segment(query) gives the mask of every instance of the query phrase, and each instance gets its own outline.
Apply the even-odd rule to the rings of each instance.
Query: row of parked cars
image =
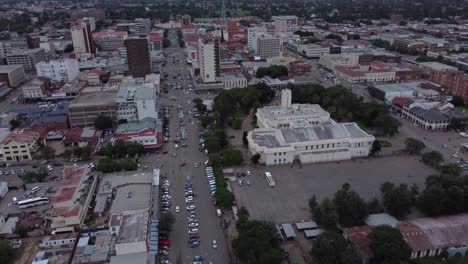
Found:
[[[164,179],[162,182],[161,189],[162,193],[161,194],[161,207],[162,212],[168,212],[170,211],[171,203],[171,198],[172,198],[169,191],[171,183],[168,179]],[[171,264],[171,261],[169,259],[169,249],[170,245],[167,234],[160,233],[159,236],[159,254],[161,257],[161,263],[166,264]]]
[[[188,178],[185,187],[185,198],[187,213],[187,221],[189,230],[188,232],[189,236],[188,243],[189,247],[193,247],[191,248],[198,247],[200,244],[200,239],[198,227],[198,220],[196,212],[196,208],[194,204],[194,197],[195,195],[193,191],[193,187],[190,178]],[[177,209],[176,207],[176,211],[177,213]]]
[[[213,169],[211,166],[207,166],[206,168],[205,166],[205,172],[209,185],[210,192],[211,196],[215,196],[216,192],[216,181],[214,175]]]

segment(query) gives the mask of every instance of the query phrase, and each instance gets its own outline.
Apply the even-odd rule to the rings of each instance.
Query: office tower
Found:
[[[149,47],[149,42],[147,37],[139,36],[132,36],[125,40],[125,45],[127,53],[129,72],[133,77],[143,77],[151,72],[151,63]]]
[[[216,82],[216,77],[220,77],[220,57],[219,38],[208,38],[200,39],[198,43],[198,58],[200,70],[200,74],[204,83]]]

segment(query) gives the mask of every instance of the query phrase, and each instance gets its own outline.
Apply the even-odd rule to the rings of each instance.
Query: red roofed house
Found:
[[[100,77],[104,72],[101,68],[93,68],[95,69],[86,70],[81,72],[80,75],[80,79],[84,81],[87,81],[88,85],[94,86],[95,85],[100,85],[101,82]]]
[[[162,41],[163,43],[163,36],[159,33],[155,32],[152,32],[148,33],[148,35],[149,40],[151,49],[153,51],[157,51],[162,50],[163,46]]]
[[[396,223],[396,227],[400,232],[411,250],[411,259],[415,259],[430,256],[438,256],[445,252],[452,256],[457,253],[463,254],[468,249],[468,212],[463,214],[435,217],[429,217],[403,221]],[[368,236],[374,226],[366,225],[357,227],[345,228],[343,232],[344,237],[351,242],[358,253],[363,259],[363,263],[367,263],[372,255],[369,245]]]
[[[54,196],[51,202],[52,204],[49,216],[51,223],[51,228],[71,227],[72,226],[79,227],[84,221],[91,201],[97,184],[97,177],[91,174],[91,170],[86,166],[69,166],[63,168],[63,179],[60,183]]]
[[[124,124],[118,126],[115,132],[115,139],[121,139],[127,141],[136,142],[141,144],[145,147],[143,148],[152,149],[161,147],[162,143],[162,129],[161,125],[155,119],[147,117],[137,122],[132,122]]]
[[[196,27],[192,24],[186,24],[188,25],[182,24],[181,26],[183,35],[190,34],[195,34],[196,32]]]
[[[4,161],[9,162],[14,161],[31,160],[32,158],[32,153],[37,149],[38,145],[39,133],[33,130],[29,129],[16,129],[12,131],[4,131],[3,138],[0,142],[0,161]]]

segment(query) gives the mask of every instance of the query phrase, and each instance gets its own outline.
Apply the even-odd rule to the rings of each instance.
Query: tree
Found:
[[[308,201],[309,208],[311,213],[315,213],[313,212],[317,209],[318,203],[315,195],[313,195]]]
[[[463,107],[465,106],[465,102],[463,98],[463,97],[455,95],[455,96],[452,97],[451,103],[456,107]]]
[[[380,141],[376,140],[375,140],[372,145],[371,151],[371,155],[374,156],[378,153],[380,152],[382,147]]]
[[[283,76],[288,75],[288,69],[286,66],[278,65],[273,65],[269,67],[261,67],[257,69],[256,76],[257,78],[261,78],[265,76],[268,76],[272,78],[277,78]]]
[[[389,226],[384,225],[380,226],[374,227],[369,235],[369,247],[373,254],[372,263],[387,264],[394,264],[405,263],[410,259],[411,250],[403,238],[399,230]]]
[[[440,172],[441,170],[441,175],[452,176],[460,176],[463,171],[463,169],[456,164],[452,163],[450,163],[442,166],[441,165]]]
[[[41,150],[41,155],[42,159],[47,160],[54,159],[55,157],[55,150],[48,146],[44,146]]]
[[[99,159],[97,166],[97,170],[100,171],[104,173],[108,173],[118,171],[122,170],[120,164],[112,159],[109,158]]]
[[[127,171],[131,171],[136,170],[138,169],[138,165],[134,160],[128,159],[129,160],[124,160],[120,162],[120,166],[123,170]]]
[[[68,149],[66,149],[62,154],[62,155],[66,160],[70,159],[70,158],[72,155],[72,151]]]
[[[171,41],[169,39],[165,38],[163,40],[163,48],[167,48],[171,46]]]
[[[96,119],[94,123],[95,128],[99,130],[103,130],[111,128],[113,128],[114,123],[111,117],[103,115],[99,115]]]
[[[410,213],[412,204],[412,193],[408,189],[407,185],[402,184],[397,187],[393,187],[383,192],[383,204],[387,212],[393,216],[400,218],[405,216]]]
[[[10,242],[7,240],[0,240],[0,263],[11,263],[9,262],[13,260],[13,250],[10,245]]]
[[[321,206],[318,206],[314,212],[314,216],[316,221],[321,225],[328,229],[332,229],[336,227],[336,224],[338,220],[338,216],[334,205],[330,199],[326,198],[325,198],[320,205]]]
[[[238,237],[232,241],[232,245],[234,253],[242,263],[271,264],[280,264],[282,257],[282,252],[279,241],[279,236],[276,227],[270,222],[253,220],[255,221],[248,221],[240,226],[238,232]]]
[[[240,150],[232,149],[227,149],[223,151],[223,164],[226,166],[239,165],[243,162],[243,158],[242,153]]]
[[[440,165],[443,161],[443,157],[441,153],[437,151],[429,151],[431,152],[427,152],[422,155],[422,161],[426,164],[432,167],[438,168]]]
[[[257,154],[252,155],[251,160],[252,163],[254,164],[258,164],[260,160],[261,156],[259,153],[255,153]]]
[[[403,20],[399,22],[399,25],[402,26],[407,26],[408,22],[404,20]]]
[[[379,200],[380,199],[375,198],[373,199],[367,203],[367,206],[369,214],[373,214],[382,213],[384,212],[384,208]]]
[[[365,202],[357,193],[349,190],[349,184],[344,184],[340,190],[336,192],[334,196],[333,203],[336,209],[338,216],[338,222],[342,225],[346,227],[355,226],[364,224],[364,220],[367,218],[368,214],[367,204]]]
[[[351,245],[348,245],[344,252],[342,254],[342,259],[341,263],[344,264],[361,264],[362,262],[362,260],[354,249]]]
[[[312,249],[311,254],[317,263],[324,264],[335,264],[341,262],[342,254],[347,247],[347,242],[343,236],[335,232],[331,231],[327,231],[318,236],[318,238],[314,241]]]
[[[15,119],[10,120],[9,125],[10,123],[10,130],[13,130],[17,128],[21,125],[21,121],[19,119],[15,118]]]
[[[225,188],[218,188],[216,192],[216,202],[219,207],[227,209],[232,207],[234,203],[235,198],[233,194],[228,190]]]
[[[174,215],[170,212],[164,212],[160,215],[159,224],[159,229],[161,233],[166,233],[166,234],[171,232],[173,228],[173,224],[175,223],[175,219]]]
[[[249,219],[249,215],[250,217],[248,210],[243,206],[239,208],[238,213],[238,218],[237,225],[238,227],[243,224],[246,223]]]
[[[425,147],[425,145],[422,141],[412,138],[409,138],[405,139],[405,150],[408,154],[413,155],[419,154]]]

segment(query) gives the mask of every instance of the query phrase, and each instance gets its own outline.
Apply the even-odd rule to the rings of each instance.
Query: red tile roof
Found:
[[[395,97],[392,101],[392,103],[398,106],[403,107],[409,99],[410,98],[399,97]]]
[[[368,225],[364,225],[366,226],[360,226],[356,227],[346,228],[343,230],[343,234],[348,240],[352,242],[355,248],[361,256],[370,256],[371,252],[369,246],[369,241],[368,236],[370,233],[373,227]]]
[[[161,41],[163,40],[163,36],[159,33],[153,32],[149,33],[148,34],[149,40],[152,41]]]
[[[39,133],[30,129],[16,129],[12,131],[11,131],[8,136],[5,137],[0,143],[0,144],[5,145],[10,143],[14,141],[20,143],[28,143],[34,140],[34,138],[38,137]]]

